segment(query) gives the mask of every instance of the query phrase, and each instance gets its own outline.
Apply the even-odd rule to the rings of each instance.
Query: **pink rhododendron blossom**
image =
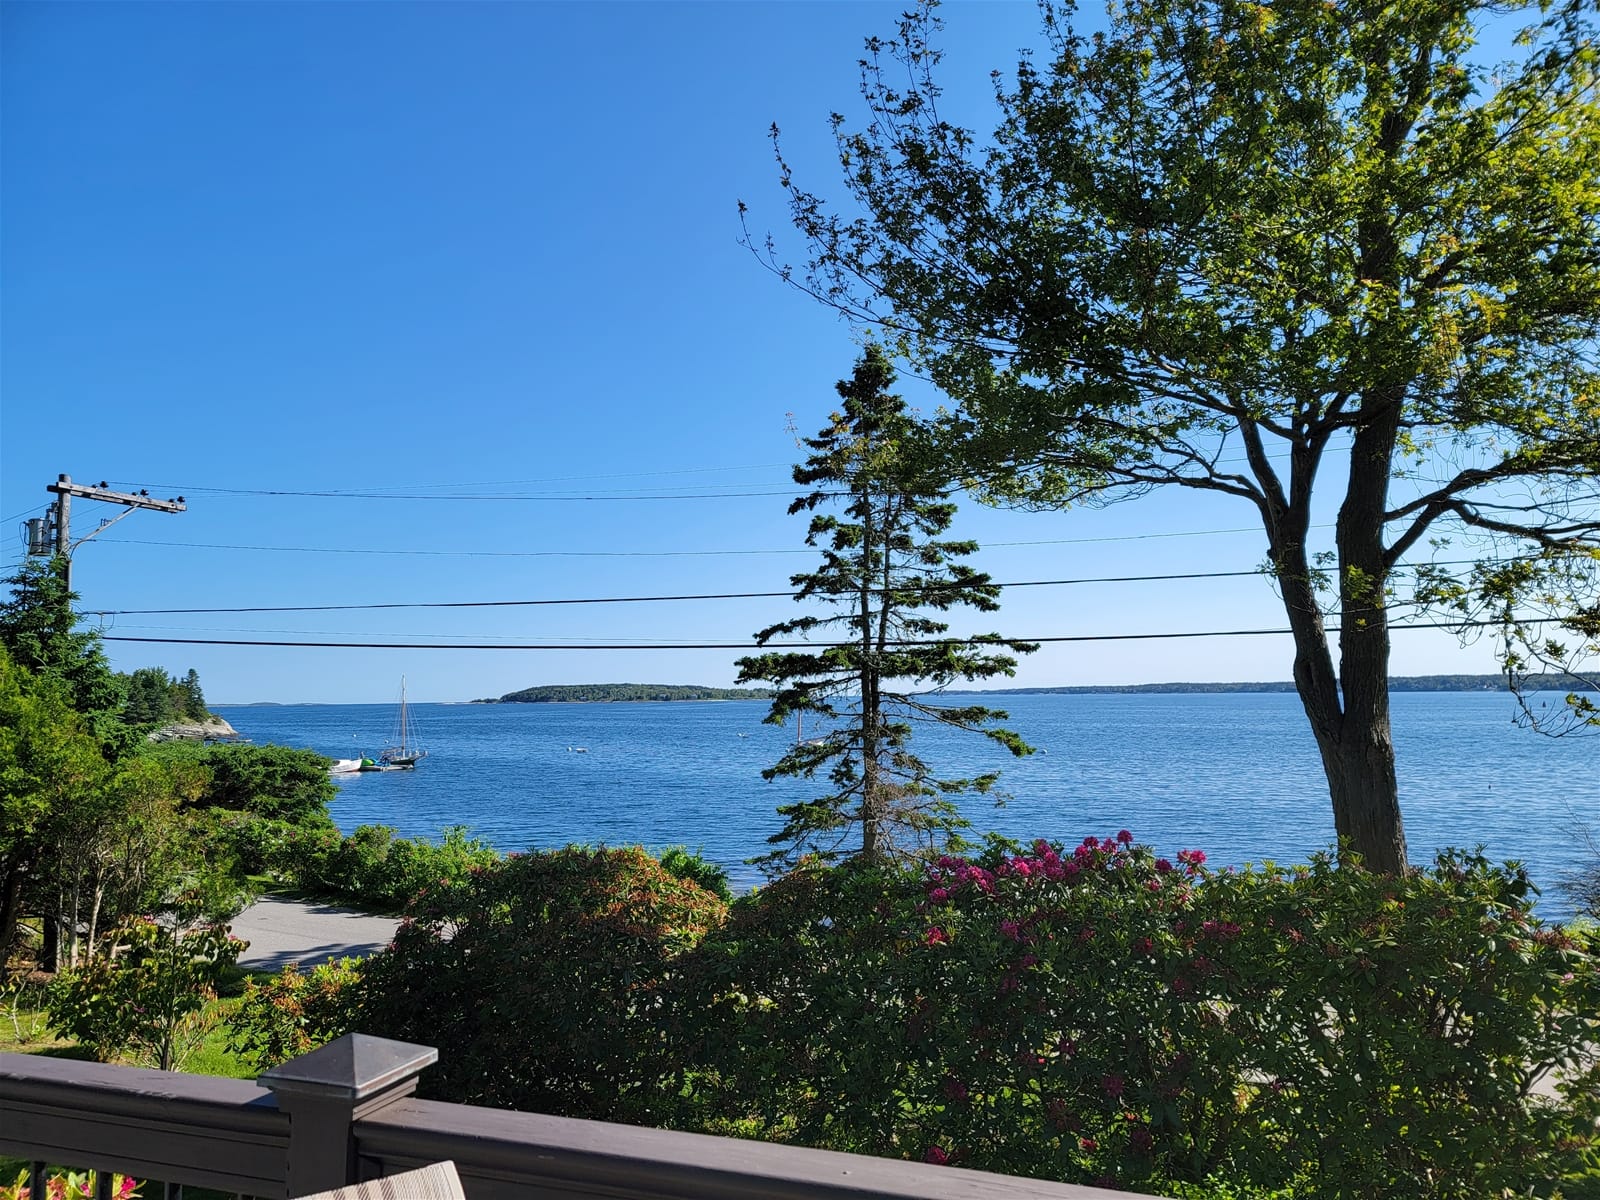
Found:
[[[1163,874],[1170,873],[1174,868],[1170,860],[1163,858],[1157,858],[1154,865],[1157,872]]]
[[[924,1157],[924,1161],[932,1164],[943,1165],[949,1163],[950,1157],[946,1151],[937,1145],[932,1145],[927,1148]]]
[[[1123,845],[1131,845],[1133,838],[1131,832],[1126,829],[1122,829],[1116,835],[1116,840]]]
[[[1000,921],[999,926],[999,932],[1005,937],[1014,941],[1021,941],[1020,924],[1016,921],[1008,918]]]
[[[942,887],[936,887],[929,892],[929,899],[935,903],[945,903],[949,898],[950,894],[948,890]]]
[[[1086,1151],[1094,1151],[1098,1149],[1098,1145],[1094,1138],[1082,1137],[1079,1141],[1080,1148]]]
[[[925,944],[930,945],[934,945],[947,943],[949,939],[945,931],[940,927],[935,926],[928,930],[925,939]]]

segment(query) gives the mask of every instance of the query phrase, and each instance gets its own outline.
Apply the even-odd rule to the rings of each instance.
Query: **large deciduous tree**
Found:
[[[1322,756],[1339,836],[1377,870],[1406,867],[1386,690],[1392,613],[1402,603],[1487,604],[1515,649],[1527,598],[1592,615],[1600,521],[1600,377],[1600,112],[1592,5],[1288,0],[1139,0],[1114,8],[1105,32],[1083,37],[1067,8],[1044,7],[1045,46],[994,87],[999,123],[987,141],[941,117],[935,20],[927,7],[906,17],[895,41],[871,41],[862,74],[871,120],[859,130],[834,117],[853,212],[834,208],[783,170],[794,221],[811,246],[806,266],[784,276],[860,321],[896,332],[903,351],[959,404],[949,424],[960,450],[954,469],[997,498],[1046,508],[1116,498],[1170,485],[1233,496],[1258,514],[1295,646],[1293,676]],[[1509,64],[1489,69],[1482,32],[1511,7],[1530,15]],[[1318,544],[1320,512],[1337,514],[1331,545]]]
[[[796,482],[811,489],[791,503],[790,512],[812,512],[806,541],[823,549],[819,568],[792,576],[796,601],[827,604],[832,615],[803,615],[758,632],[757,642],[836,629],[848,631],[846,641],[813,650],[784,649],[739,659],[739,683],[762,681],[779,685],[766,721],[782,725],[794,714],[815,713],[832,723],[826,735],[797,742],[765,776],[811,776],[826,766],[834,790],[825,797],[780,807],[787,825],[770,840],[779,847],[765,861],[778,867],[810,852],[829,860],[854,852],[869,860],[900,856],[930,846],[964,823],[950,797],[966,791],[988,792],[998,778],[993,772],[966,779],[941,779],[908,747],[914,719],[980,732],[1018,755],[1031,752],[1017,735],[994,724],[1007,714],[976,705],[941,705],[902,689],[905,683],[933,685],[1012,674],[1016,660],[998,649],[1026,654],[1037,647],[989,634],[964,638],[946,636],[948,625],[927,614],[962,605],[986,612],[997,610],[999,589],[988,576],[956,561],[976,551],[974,541],[941,540],[957,510],[927,468],[926,440],[900,397],[890,392],[896,376],[884,351],[873,344],[861,356],[850,379],[837,384],[843,404],[817,436],[803,440],[813,453],[793,471]],[[838,501],[844,515],[825,511]],[[858,831],[861,844],[846,848]]]

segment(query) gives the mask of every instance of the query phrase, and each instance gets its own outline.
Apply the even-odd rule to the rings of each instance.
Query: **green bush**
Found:
[[[1303,869],[1208,873],[1198,852],[1160,860],[1123,834],[1065,851],[1058,845],[937,862],[923,879],[855,868],[802,871],[735,905],[731,919],[699,947],[689,968],[697,998],[677,1004],[681,1040],[725,1123],[833,1148],[916,1157],[1008,1173],[1160,1191],[1214,1185],[1308,1197],[1478,1197],[1550,1183],[1578,1167],[1600,1117],[1600,983],[1593,946],[1533,921],[1526,879],[1474,856],[1443,856],[1433,870],[1396,881],[1318,859]],[[1558,1064],[1569,1073],[1565,1097],[1554,1103],[1529,1095],[1529,1078]]]
[[[363,971],[362,1031],[445,1047],[447,1051],[422,1082],[427,1094],[456,1101],[634,1123],[671,1124],[677,1119],[684,1085],[681,1065],[667,1049],[665,997],[679,958],[725,916],[724,902],[697,884],[677,878],[641,849],[569,849],[514,856],[459,880],[433,883],[414,901],[389,951],[368,961]]]
[[[689,851],[685,846],[671,846],[660,851],[659,860],[662,868],[678,878],[691,881],[713,893],[726,902],[733,901],[733,895],[726,871],[716,863],[706,860],[699,851]]]
[[[365,825],[343,838],[323,832],[304,830],[285,844],[292,861],[285,863],[287,876],[305,889],[362,907],[395,912],[402,911],[424,888],[465,879],[474,872],[500,860],[498,852],[478,839],[471,838],[465,825],[448,827],[438,843],[420,838],[397,838],[393,826]]]
[[[308,1052],[355,1029],[359,960],[346,958],[317,965],[305,974],[293,963],[265,981],[248,980],[241,1002],[229,1019],[229,1049],[261,1071]]]
[[[52,1031],[76,1040],[103,1062],[124,1054],[164,1070],[175,1070],[203,1038],[207,1025],[204,1013],[224,972],[234,964],[246,943],[230,936],[224,925],[175,926],[145,919],[122,928],[110,940],[116,949],[76,970],[61,973],[50,988],[47,1004]]]
[[[229,809],[296,824],[324,816],[337,791],[328,773],[329,759],[313,751],[266,744],[207,744],[177,741],[149,747],[147,753],[156,758],[199,765],[211,773],[208,785],[194,803],[196,807]]]

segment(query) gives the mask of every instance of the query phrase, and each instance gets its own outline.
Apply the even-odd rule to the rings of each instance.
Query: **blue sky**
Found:
[[[803,518],[785,516],[796,437],[820,427],[859,348],[849,327],[765,273],[738,243],[737,200],[796,257],[766,131],[776,121],[803,183],[837,195],[828,113],[860,114],[855,64],[865,35],[891,33],[900,4],[6,4],[3,9],[4,267],[0,495],[8,568],[22,556],[13,529],[43,507],[56,474],[188,500],[187,514],[137,513],[77,551],[74,580],[89,610],[542,599],[780,590],[814,558],[802,550]],[[403,673],[416,700],[463,700],[550,681],[732,682],[736,652],[267,649],[111,641],[115,665],[199,669],[211,702],[391,700]],[[761,600],[535,608],[107,616],[111,636],[438,642],[734,642],[793,611],[790,601]],[[1171,494],[1095,511],[1037,515],[963,507],[957,529],[985,543],[978,563],[1000,582],[1256,568],[1264,552],[1251,512],[1222,498]],[[999,616],[959,625],[1030,637],[1281,626],[1282,613],[1264,580],[1014,589]],[[1289,677],[1285,637],[1050,645],[1022,664],[1016,683],[1037,685]],[[1039,37],[1032,3],[956,3],[945,9],[947,112],[983,128],[989,73]],[[1491,653],[1440,633],[1395,635],[1396,674],[1493,670]],[[121,510],[76,502],[74,538]],[[900,390],[928,410],[940,401],[910,378]],[[269,492],[383,492],[381,499]]]

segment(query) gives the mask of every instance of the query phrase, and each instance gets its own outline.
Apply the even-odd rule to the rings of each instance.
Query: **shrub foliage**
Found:
[[[730,906],[640,851],[576,848],[515,858],[424,890],[390,949],[352,974],[344,968],[255,990],[243,1011],[268,1062],[352,1027],[449,1048],[424,1086],[437,1097],[582,1117],[686,1127],[1173,1195],[1458,1198],[1546,1193],[1600,1155],[1600,958],[1593,934],[1546,928],[1532,916],[1527,878],[1475,855],[1444,854],[1431,870],[1397,878],[1337,867],[1325,856],[1299,867],[1210,872],[1198,850],[1161,858],[1123,831],[1074,846],[997,844],[975,858],[943,857],[918,870],[858,862],[828,868],[811,862]],[[1556,1098],[1535,1094],[1533,1081],[1553,1069],[1561,1080]]]

